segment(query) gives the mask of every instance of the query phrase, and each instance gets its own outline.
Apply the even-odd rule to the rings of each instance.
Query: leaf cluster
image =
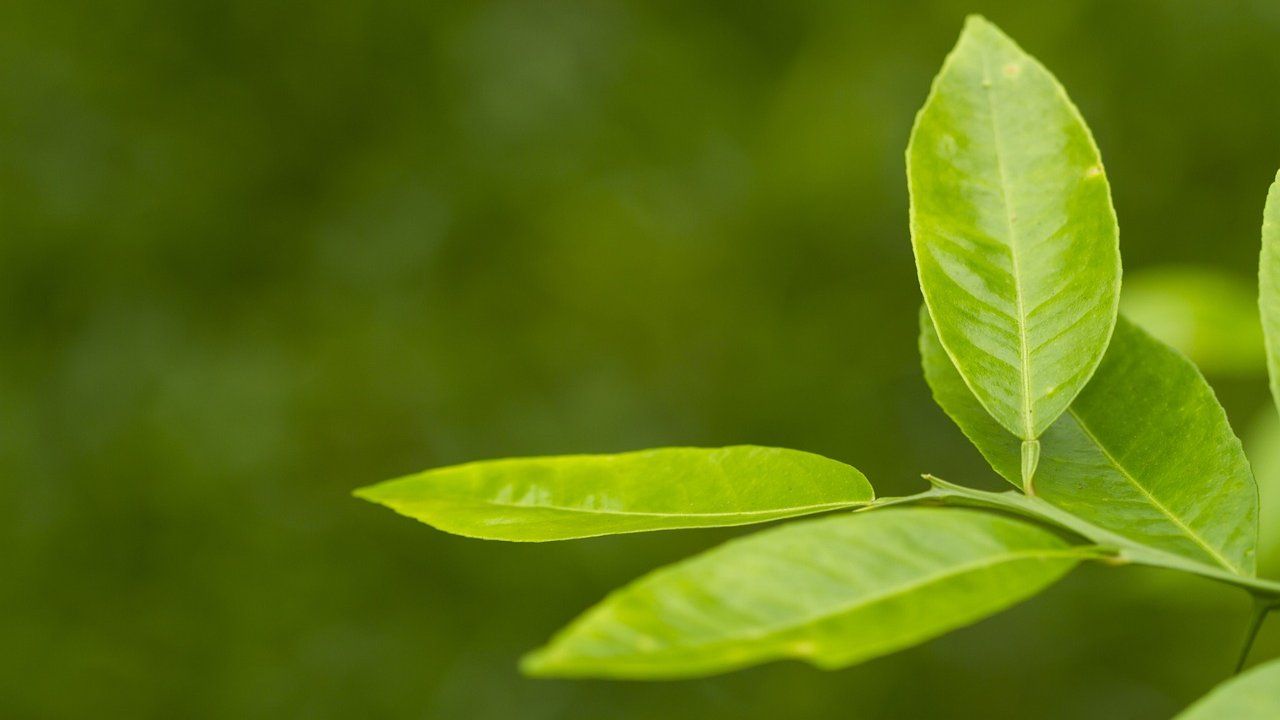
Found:
[[[1002,492],[981,491],[925,475],[932,487],[914,496],[877,499],[863,473],[843,463],[801,451],[767,447],[667,448],[628,453],[498,460],[432,470],[358,490],[357,495],[451,533],[484,539],[537,542],[659,530],[740,525],[853,509],[765,530],[648,574],[608,596],[523,660],[522,669],[537,676],[655,679],[702,676],[787,657],[837,669],[908,647],[984,618],[1037,593],[1085,561],[1165,567],[1237,586],[1255,597],[1257,625],[1280,601],[1280,583],[1256,577],[1259,495],[1248,460],[1211,388],[1192,361],[1119,314],[1121,267],[1117,222],[1100,153],[1078,110],[1049,71],[984,18],[972,17],[943,65],[915,122],[906,155],[912,241],[923,299],[919,339],[924,375],[938,404],[1012,488]],[[1268,718],[1280,715],[1280,663],[1271,663],[1224,685],[1182,715],[1186,718]],[[1280,181],[1270,190],[1263,229],[1260,303],[1273,393],[1280,404]]]

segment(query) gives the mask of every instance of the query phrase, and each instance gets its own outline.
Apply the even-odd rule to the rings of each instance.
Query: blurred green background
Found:
[[[1060,76],[1095,131],[1113,184],[1128,278],[1159,265],[1206,267],[1253,292],[1262,199],[1280,161],[1280,5],[1273,0],[1074,2],[678,2],[633,0],[492,2],[119,0],[115,3],[10,1],[0,7],[0,716],[8,718],[1166,718],[1228,674],[1246,621],[1246,597],[1204,582],[1153,571],[1086,568],[1014,611],[909,651],[833,674],[786,662],[712,679],[662,684],[534,681],[518,676],[514,660],[610,589],[653,567],[713,545],[736,531],[651,534],[535,547],[451,538],[348,496],[353,487],[427,467],[492,456],[746,442],[803,448],[857,464],[885,495],[920,489],[919,472],[998,488],[993,475],[927,396],[914,345],[919,296],[908,242],[903,152],[913,116],[968,12],[985,12]],[[1211,376],[1241,435],[1270,414],[1264,380],[1248,362]],[[1279,622],[1265,633],[1257,656],[1280,653]]]

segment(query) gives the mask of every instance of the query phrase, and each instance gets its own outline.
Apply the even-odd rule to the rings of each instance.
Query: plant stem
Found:
[[[996,492],[985,491],[954,484],[931,475],[923,476],[932,486],[929,490],[912,496],[879,499],[859,511],[868,511],[888,506],[908,504],[931,504],[976,507],[1011,513],[1059,530],[1064,530],[1102,547],[1111,549],[1113,554],[1108,562],[1117,564],[1132,563],[1186,572],[1242,588],[1255,597],[1263,600],[1273,609],[1280,606],[1280,582],[1234,573],[1222,568],[1137,543],[1121,535],[1099,527],[1038,497],[1028,496],[1016,491]]]

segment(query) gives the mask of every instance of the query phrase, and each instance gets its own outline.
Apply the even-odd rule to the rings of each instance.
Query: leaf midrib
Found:
[[[874,498],[863,500],[849,500],[798,506],[792,506],[769,509],[711,513],[691,513],[636,511],[617,511],[547,504],[505,502],[481,498],[466,498],[464,499],[428,499],[428,503],[466,504],[471,503],[510,508],[541,509],[570,513],[597,515],[672,518],[705,518],[759,516],[800,511],[819,511],[829,509],[837,509],[870,503]]]
[[[996,104],[992,98],[993,86],[986,49],[980,49],[983,69],[983,94],[987,103],[1002,204],[1004,209],[1010,254],[1011,269],[1014,283],[1015,307],[1018,317],[1020,376],[1022,387],[1023,440],[1035,439],[1035,431],[1031,397],[1031,366],[1028,349],[1027,321],[1018,252],[1018,246],[1014,215],[1008,194],[1008,184],[1003,157],[1004,153]]]

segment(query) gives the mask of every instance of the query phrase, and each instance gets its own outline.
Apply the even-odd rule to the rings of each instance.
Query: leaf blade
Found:
[[[1256,566],[1258,501],[1256,485],[1243,450],[1211,388],[1190,362],[1122,317],[1106,355],[1093,379],[1066,414],[1045,433],[1036,486],[1039,497],[1098,526],[1145,545],[1218,566],[1238,574],[1253,576]],[[998,472],[1017,487],[1019,476],[1019,441],[991,419],[964,385],[940,346],[926,310],[921,311],[921,350],[926,380],[939,404]]]
[[[1269,720],[1280,716],[1280,661],[1272,661],[1256,667],[1219,685],[1208,694],[1175,718],[1175,720]]]
[[[875,497],[866,477],[853,467],[808,452],[755,446],[733,446],[722,448],[666,448],[609,455],[558,456],[487,461],[436,469],[360,489],[356,495],[448,532],[475,538],[535,542],[657,530],[742,525],[862,505]]]
[[[1262,230],[1262,245],[1259,264],[1259,309],[1261,315],[1271,393],[1276,405],[1280,409],[1280,173],[1278,173],[1275,182],[1270,186],[1265,206]]]
[[[969,510],[908,509],[861,515],[846,515],[790,524],[733,541],[701,555],[657,571],[612,594],[567,627],[545,647],[529,655],[521,667],[530,675],[566,677],[666,678],[702,676],[778,659],[801,659],[823,668],[842,667],[919,643],[992,614],[1035,593],[1058,579],[1089,553],[1036,526],[1005,517]]]
[[[912,240],[922,292],[939,328],[942,344],[982,406],[1006,429],[1023,440],[1035,440],[1067,408],[1101,361],[1114,325],[1119,297],[1120,267],[1117,226],[1098,150],[1081,116],[1052,75],[989,22],[971,16],[918,115],[907,150]]]

